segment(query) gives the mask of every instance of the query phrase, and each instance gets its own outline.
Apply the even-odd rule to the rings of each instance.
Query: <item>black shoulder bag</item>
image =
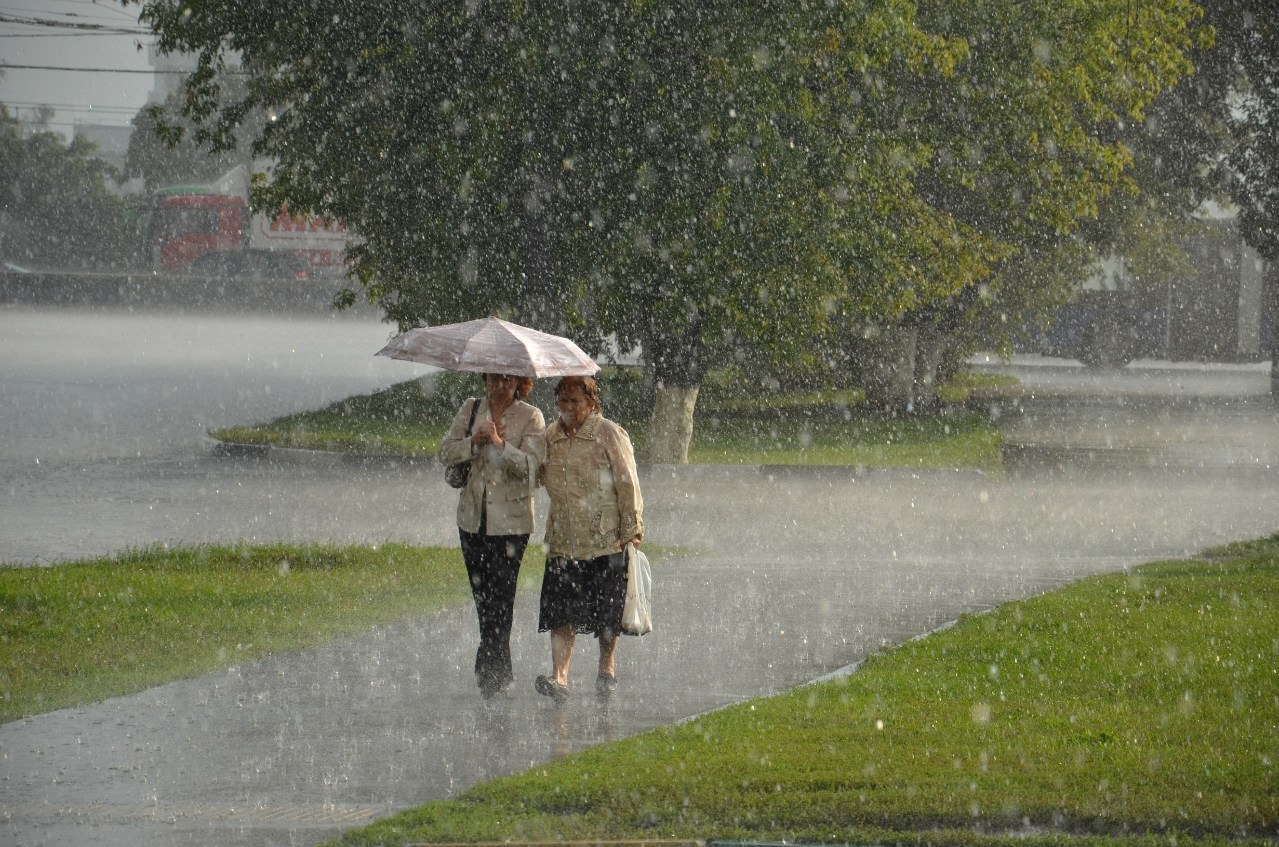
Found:
[[[446,465],[445,470],[445,479],[449,486],[455,489],[464,488],[467,484],[471,468],[472,460],[469,459],[461,463]],[[470,439],[480,400],[472,397],[472,406],[466,432],[466,439]]]

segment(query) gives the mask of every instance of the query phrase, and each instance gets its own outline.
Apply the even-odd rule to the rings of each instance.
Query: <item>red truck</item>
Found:
[[[146,261],[151,269],[162,272],[180,273],[199,257],[212,253],[267,250],[292,253],[305,258],[309,266],[318,270],[337,270],[343,266],[348,234],[340,224],[318,219],[304,219],[283,213],[273,217],[253,212],[249,204],[247,168],[237,166],[215,182],[202,185],[176,185],[157,190],[151,196],[145,229]]]

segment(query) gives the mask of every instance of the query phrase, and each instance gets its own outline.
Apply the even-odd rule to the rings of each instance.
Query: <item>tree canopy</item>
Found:
[[[1270,0],[1223,0],[1205,4],[1200,34],[1187,54],[1195,69],[1158,97],[1147,110],[1143,120],[1125,124],[1119,137],[1131,152],[1134,164],[1131,178],[1141,191],[1121,193],[1104,209],[1097,229],[1089,233],[1092,242],[1117,244],[1115,251],[1136,259],[1143,269],[1175,257],[1178,232],[1207,201],[1237,205],[1245,239],[1265,257],[1279,259],[1279,231],[1275,198],[1279,198],[1279,141],[1273,127],[1279,116],[1279,20]]]
[[[81,136],[68,143],[56,132],[38,130],[24,134],[21,123],[0,106],[0,256],[15,263],[63,269],[125,265],[131,257],[132,218],[126,202],[107,188],[110,167],[95,155],[95,146]]]
[[[1240,209],[1240,219],[1244,236],[1259,254],[1272,262],[1279,262],[1279,12],[1271,0],[1225,0],[1208,11],[1218,34],[1219,50],[1215,60],[1224,68],[1219,74],[1232,80],[1234,97],[1228,97],[1233,145],[1226,160],[1230,171],[1231,196]]]
[[[223,142],[215,152],[210,149],[214,140],[203,126],[183,114],[183,94],[174,91],[163,104],[151,104],[142,108],[133,119],[134,130],[131,134],[123,176],[142,178],[148,191],[168,185],[190,182],[210,182],[238,165],[253,166],[252,148],[264,120],[260,111],[255,111],[230,135],[231,143]]]
[[[254,109],[268,114],[254,151],[276,162],[263,202],[341,219],[363,238],[352,257],[366,291],[402,327],[513,309],[598,344],[611,335],[624,349],[639,344],[658,384],[695,388],[707,363],[743,353],[793,364],[827,355],[822,339],[835,328],[894,323],[972,298],[1033,247],[1060,246],[1127,180],[1132,157],[1120,134],[1157,96],[1188,71],[1200,9],[1187,0],[1056,0],[1024,4],[995,0],[802,0],[429,2],[358,0],[264,6],[227,0],[147,0],[143,13],[165,49],[195,51],[200,65],[187,86],[186,110],[221,138]],[[227,102],[219,86],[231,60],[248,75],[244,95]]]

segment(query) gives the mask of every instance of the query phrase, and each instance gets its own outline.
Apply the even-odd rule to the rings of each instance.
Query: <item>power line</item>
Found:
[[[87,37],[117,37],[115,34],[98,32],[72,32],[68,33],[54,32],[29,32],[25,33],[0,33],[0,38],[57,38],[61,39]]]
[[[122,106],[92,106],[88,104],[62,103],[43,101],[30,101],[0,100],[0,104],[18,108],[34,108],[47,107],[61,111],[79,111],[95,113],[102,112],[111,112],[135,114],[139,109]]]
[[[116,18],[123,17],[132,22],[137,22],[140,13],[130,13],[119,5],[119,0],[111,0],[107,4],[100,3],[96,0],[60,0],[61,5],[83,7],[88,7],[97,13],[102,13],[104,17],[93,16],[93,19],[106,20],[108,14]],[[70,17],[91,19],[91,14],[74,11],[63,11],[49,8],[45,2],[37,8],[30,8],[18,5],[6,4],[9,8],[0,9],[0,13],[8,13],[13,14],[26,13],[33,14],[40,13],[55,17]]]
[[[0,13],[0,23],[8,23],[20,25],[49,27],[59,29],[84,30],[113,34],[130,35],[152,35],[150,30],[139,28],[129,28],[113,25],[50,20],[42,18],[18,16]]]
[[[78,5],[87,5],[98,11],[124,17],[133,20],[137,20],[138,15],[129,13],[117,3],[99,3],[98,0],[67,0],[67,2],[72,2]]]
[[[178,74],[183,75],[192,73],[191,70],[145,69],[103,68],[89,68],[26,64],[0,64],[0,70],[12,69],[99,73],[144,74]],[[239,71],[228,70],[223,72],[229,74],[244,73]]]

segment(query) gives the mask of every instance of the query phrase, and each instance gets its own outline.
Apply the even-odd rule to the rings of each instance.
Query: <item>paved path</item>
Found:
[[[530,679],[549,664],[547,637],[535,633],[535,598],[519,603],[514,648],[519,684],[511,699],[484,704],[474,690],[470,669],[475,626],[468,607],[80,709],[64,710],[0,726],[0,843],[8,845],[306,845],[425,800],[448,797],[486,778],[524,769],[571,751],[812,680],[958,617],[1094,574],[1279,530],[1279,475],[1204,461],[1192,469],[1112,468],[1104,474],[1030,468],[997,483],[974,474],[650,467],[643,472],[651,542],[699,550],[695,558],[655,557],[656,632],[621,645],[619,693],[606,704],[581,693],[560,709],[533,693]],[[419,467],[386,467],[358,472],[341,465],[286,468],[245,461],[240,497],[252,502],[296,474],[307,492],[289,508],[324,509],[317,492],[356,481],[414,493],[425,512],[449,515],[451,492]],[[594,649],[587,643],[573,666],[573,685],[579,693],[590,686]],[[1253,432],[1267,449],[1279,444],[1272,409]],[[357,511],[337,515],[352,535],[377,533]]]

